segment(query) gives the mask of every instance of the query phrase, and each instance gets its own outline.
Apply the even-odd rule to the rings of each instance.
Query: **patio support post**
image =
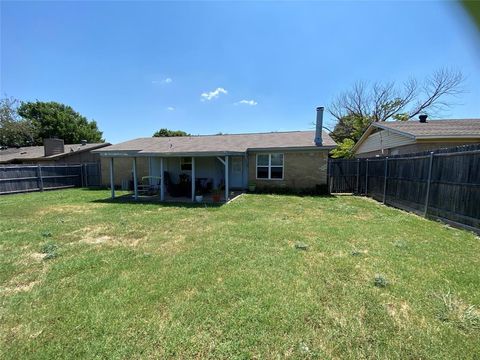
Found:
[[[229,156],[227,155],[225,155],[225,202],[228,202],[229,194]]]
[[[160,197],[161,201],[164,201],[164,159],[163,156],[160,160],[160,168],[161,176],[160,193]]]
[[[115,198],[115,194],[114,177],[114,159],[112,156],[110,159],[110,178],[111,194],[111,198],[113,199]]]
[[[152,158],[150,155],[148,158],[148,175],[151,176],[152,176]],[[153,181],[154,182],[150,177],[149,180],[149,184],[150,186],[153,185]]]
[[[138,198],[138,192],[137,175],[137,166],[136,157],[134,157],[133,160],[133,173],[134,191],[134,199],[137,200]]]
[[[195,200],[195,176],[196,178],[195,171],[195,159],[196,158],[192,157],[192,161],[191,182],[192,198],[192,202],[196,201]]]

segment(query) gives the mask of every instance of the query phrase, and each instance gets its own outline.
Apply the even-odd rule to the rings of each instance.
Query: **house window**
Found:
[[[281,153],[274,153],[270,154],[257,154],[256,161],[256,175],[257,179],[279,180],[283,180],[284,166],[284,155]]]
[[[192,158],[190,157],[181,157],[180,162],[181,170],[184,171],[191,171],[192,169]]]

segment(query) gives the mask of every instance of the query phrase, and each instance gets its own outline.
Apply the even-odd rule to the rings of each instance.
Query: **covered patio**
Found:
[[[132,156],[128,154],[108,154],[110,186],[112,200],[116,197],[115,189],[118,184],[118,177],[116,180],[116,162],[121,158],[124,165],[126,161],[131,161],[131,176],[126,177],[124,168],[121,181],[123,188],[128,187],[132,192],[130,198],[141,201],[180,202],[219,203],[225,203],[242,193],[246,187],[247,175],[246,169],[248,160],[244,154],[236,154],[188,156],[160,156],[148,155]],[[138,163],[147,161],[148,169],[139,174]]]

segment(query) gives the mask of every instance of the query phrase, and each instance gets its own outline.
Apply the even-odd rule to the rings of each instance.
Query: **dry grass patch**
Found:
[[[438,317],[441,321],[452,324],[465,331],[469,331],[473,330],[478,331],[480,330],[480,311],[477,306],[469,304],[459,297],[449,291],[447,293],[441,294],[437,294],[436,297],[440,302],[440,309]]]
[[[162,253],[174,254],[184,250],[187,248],[185,240],[186,236],[182,234],[177,234],[172,232],[168,236],[168,240],[162,242],[158,244],[158,248],[157,252]]]
[[[78,214],[85,214],[90,212],[98,208],[105,206],[104,204],[88,203],[89,204],[76,205],[72,204],[62,205],[57,205],[49,207],[43,208],[35,213],[41,216],[44,216],[52,214],[63,214],[67,215]]]
[[[389,303],[386,303],[385,306],[387,313],[395,322],[398,326],[402,327],[406,327],[410,325],[410,316],[411,312],[409,304],[405,301],[401,301],[398,303],[393,302]]]
[[[0,294],[9,295],[13,295],[20,292],[26,292],[32,290],[34,286],[40,283],[40,281],[39,280],[35,280],[28,283],[12,285],[12,286],[1,287],[0,290]]]
[[[92,245],[122,246],[137,247],[147,236],[141,236],[133,238],[132,237],[118,236],[106,235],[110,233],[115,229],[110,226],[104,224],[100,224],[95,226],[88,226],[84,228],[74,231],[72,234],[76,235],[81,233],[81,238],[73,243],[80,243]]]
[[[33,261],[39,262],[43,260],[44,260],[47,255],[48,254],[42,253],[38,253],[37,252],[29,254],[29,258],[35,260]]]

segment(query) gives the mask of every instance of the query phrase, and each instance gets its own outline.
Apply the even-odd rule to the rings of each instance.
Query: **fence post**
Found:
[[[329,192],[331,195],[333,188],[333,182],[332,165],[333,161],[332,159],[328,159],[328,165],[327,169],[328,173],[329,187]]]
[[[359,192],[359,177],[360,163],[360,159],[357,159],[357,168],[356,185],[356,194],[360,193]]]
[[[87,164],[83,164],[84,168],[85,183],[85,187],[88,187],[88,166]]]
[[[43,180],[42,176],[41,165],[39,164],[38,163],[37,170],[38,184],[40,191],[44,192]]]
[[[434,152],[430,152],[429,165],[428,172],[428,176],[426,194],[425,204],[424,213],[424,217],[428,216],[427,215],[429,202],[430,192],[431,179],[432,171],[433,166]]]
[[[81,186],[83,189],[84,185],[84,174],[83,167],[81,164],[80,170]]]
[[[388,157],[386,157],[385,159],[385,163],[384,180],[384,189],[383,200],[383,204],[385,204],[386,200],[387,187],[388,171]]]
[[[368,196],[368,174],[369,164],[369,160],[367,157],[366,162],[366,167],[365,184],[365,196]]]

